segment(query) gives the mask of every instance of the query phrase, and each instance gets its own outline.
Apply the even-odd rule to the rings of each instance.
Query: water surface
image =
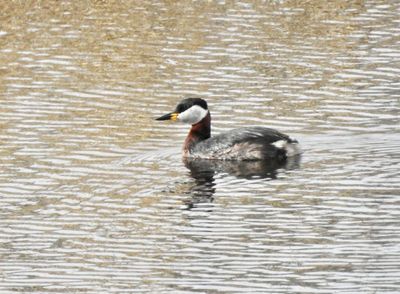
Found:
[[[302,1],[276,1],[271,3],[215,2],[176,3],[172,1],[133,1],[122,4],[111,1],[3,2],[0,14],[0,215],[0,289],[3,293],[400,293],[400,81],[400,4],[396,1],[335,1],[329,3]],[[183,125],[154,121],[156,117],[172,110],[180,99],[191,96],[206,97],[212,113],[214,134],[236,127],[260,125],[276,128],[298,139],[305,153],[283,166],[257,166],[201,163],[185,164],[181,158],[180,149],[188,129]]]

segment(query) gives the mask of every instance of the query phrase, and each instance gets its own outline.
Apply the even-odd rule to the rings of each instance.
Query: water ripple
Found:
[[[1,216],[0,233],[0,291],[6,293],[299,293],[397,293],[400,289],[399,207],[400,175],[399,65],[398,18],[400,7],[395,1],[354,1],[331,1],[322,5],[306,1],[263,3],[183,3],[144,1],[140,6],[113,2],[75,2],[50,5],[4,3],[0,41],[0,98],[2,102],[0,121],[1,160],[0,189]],[[188,130],[187,126],[155,122],[154,118],[172,110],[179,99],[189,96],[207,97],[213,120],[213,134],[241,126],[262,125],[279,129],[298,139],[304,150],[303,156],[282,165],[182,162],[181,146]]]

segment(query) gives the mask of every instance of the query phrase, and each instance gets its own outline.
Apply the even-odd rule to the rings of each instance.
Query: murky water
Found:
[[[0,206],[0,293],[400,293],[400,3],[396,1],[271,1],[258,3],[222,1],[176,3],[172,1],[131,1],[120,4],[115,1],[2,1],[0,11]],[[279,129],[302,142],[304,155],[288,162],[286,166],[235,165],[204,162],[183,163],[179,151],[187,131],[186,126],[153,121],[155,117],[171,110],[180,99],[189,96],[202,96],[208,100],[212,113],[214,134],[238,126],[262,125]]]

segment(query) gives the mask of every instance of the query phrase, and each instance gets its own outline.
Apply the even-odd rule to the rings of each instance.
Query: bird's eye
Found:
[[[191,108],[187,106],[189,105],[179,104],[176,109],[176,112],[181,113],[185,111],[189,108]]]

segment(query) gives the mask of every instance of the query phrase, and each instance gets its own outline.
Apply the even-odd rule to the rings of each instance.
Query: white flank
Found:
[[[288,141],[284,140],[280,140],[270,144],[272,145],[279,149],[282,149],[286,151],[286,154],[288,157],[297,155],[302,153],[298,143],[289,143]]]
[[[285,140],[280,140],[278,141],[277,141],[271,144],[272,145],[279,149],[285,149],[286,146],[288,142]]]
[[[199,122],[207,115],[208,111],[208,110],[203,109],[202,107],[198,105],[194,105],[185,111],[179,114],[177,118],[184,123],[195,124]]]

